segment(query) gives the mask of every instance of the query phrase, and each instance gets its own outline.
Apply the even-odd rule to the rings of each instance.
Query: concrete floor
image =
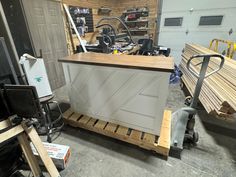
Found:
[[[61,176],[72,177],[153,177],[157,176],[164,177],[169,177],[173,176],[178,177],[197,177],[202,176],[207,177],[211,176],[214,177],[218,176],[223,177],[236,177],[236,151],[235,122],[229,123],[210,117],[202,110],[196,120],[196,128],[200,136],[197,146],[186,149],[182,152],[182,158],[181,160],[171,157],[169,157],[167,161],[160,156],[132,145],[110,138],[77,128],[66,127],[59,138],[54,141],[56,143],[70,145],[72,154],[66,169],[60,172]],[[183,106],[184,99],[185,97],[178,85],[171,85],[167,107],[174,111]],[[56,92],[57,98],[66,102],[68,99],[63,88]],[[213,131],[211,130],[218,131],[218,133]]]

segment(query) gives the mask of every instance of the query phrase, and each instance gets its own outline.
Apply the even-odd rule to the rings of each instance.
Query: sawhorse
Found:
[[[22,150],[28,163],[31,170],[34,176],[35,177],[40,177],[44,176],[39,166],[38,162],[31,149],[29,140],[28,139],[32,142],[36,149],[40,157],[48,172],[51,177],[60,177],[60,175],[54,164],[52,160],[49,156],[39,136],[33,126],[27,126],[26,122],[23,121],[21,124],[14,126],[13,127],[9,117],[9,119],[7,120],[1,121],[0,124],[0,131],[4,133],[0,133],[0,144],[10,139],[10,138],[17,137],[17,141],[18,140]]]

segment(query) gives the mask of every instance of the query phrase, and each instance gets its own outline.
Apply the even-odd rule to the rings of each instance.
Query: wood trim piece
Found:
[[[80,53],[69,56],[59,59],[60,62],[74,63],[91,65],[106,66],[115,67],[128,68],[137,69],[148,70],[159,71],[168,72],[172,72],[174,68],[174,61],[172,57],[158,56],[147,56],[127,55],[118,55],[108,54],[98,53],[89,52],[85,53]]]
[[[41,171],[37,160],[31,149],[30,144],[25,133],[23,133],[18,136],[17,137],[20,144],[22,150],[30,168],[31,169],[34,176],[37,177],[41,176]]]
[[[26,127],[24,127],[28,135],[39,155],[42,161],[51,177],[60,177],[60,175],[52,160],[49,156],[42,142],[35,129],[33,128],[29,129]]]
[[[8,127],[9,127],[10,123],[11,122],[7,119],[8,120],[0,121],[0,130],[2,130]]]
[[[4,132],[0,134],[0,143],[1,143],[13,137],[18,135],[24,131],[24,130],[21,125],[18,125],[12,128],[7,131]]]
[[[171,129],[171,111],[169,110],[165,110],[164,113],[162,124],[160,135],[159,139],[158,140],[158,145],[163,148],[163,151],[168,149],[169,147],[170,149],[170,145]],[[164,153],[168,153],[167,151]]]

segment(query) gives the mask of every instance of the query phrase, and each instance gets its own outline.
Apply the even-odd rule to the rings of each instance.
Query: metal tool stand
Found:
[[[171,155],[180,158],[181,151],[183,150],[183,143],[185,142],[196,143],[198,140],[198,133],[194,130],[195,120],[195,116],[197,112],[197,107],[199,95],[204,81],[204,79],[217,72],[223,67],[224,61],[224,57],[221,55],[216,54],[212,55],[213,54],[205,55],[199,55],[193,56],[188,60],[187,64],[187,68],[191,74],[197,78],[198,78],[193,97],[192,101],[189,107],[185,107],[178,110],[172,114],[172,120],[176,121],[173,128],[172,127],[171,146]],[[210,73],[206,74],[208,66],[210,61],[212,57],[216,58],[220,58],[221,61],[218,68]],[[191,61],[192,61],[197,58],[201,58],[204,60],[194,66],[201,65],[201,68],[199,73],[196,72],[191,66]]]
[[[42,177],[44,176],[39,166],[38,162],[31,149],[29,140],[29,138],[37,151],[50,176],[53,177],[60,177],[60,175],[54,164],[52,160],[49,156],[41,140],[36,131],[29,121],[27,122],[24,121],[20,124],[16,125],[12,125],[12,121],[8,120],[5,120],[0,122],[0,131],[3,133],[0,133],[0,143],[2,143],[16,136],[18,140],[25,157],[29,165],[34,177]]]
[[[47,137],[47,140],[50,144],[53,140],[52,139],[52,134],[57,133],[55,132],[60,132],[64,125],[64,122],[60,123],[62,124],[58,126],[55,126],[55,124],[62,120],[62,112],[58,102],[54,100],[52,102],[54,95],[49,95],[51,96],[42,97],[44,98],[39,99],[41,104],[44,111],[44,118]],[[52,111],[50,107],[51,104],[54,104],[57,108],[59,115],[56,119],[52,121]]]

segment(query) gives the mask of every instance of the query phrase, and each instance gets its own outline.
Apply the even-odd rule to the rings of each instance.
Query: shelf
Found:
[[[145,13],[149,13],[149,11],[131,11],[129,12],[123,12],[123,14],[132,14]]]
[[[125,21],[125,23],[139,23],[148,22],[148,20],[138,20],[134,21]]]
[[[129,29],[129,31],[133,32],[137,32],[136,31],[138,32],[139,31],[146,31],[150,30],[150,28],[146,28],[144,29]],[[128,31],[125,29],[123,30],[121,31]]]
[[[101,15],[109,14],[112,10],[109,8],[99,8],[98,10],[98,14]]]

